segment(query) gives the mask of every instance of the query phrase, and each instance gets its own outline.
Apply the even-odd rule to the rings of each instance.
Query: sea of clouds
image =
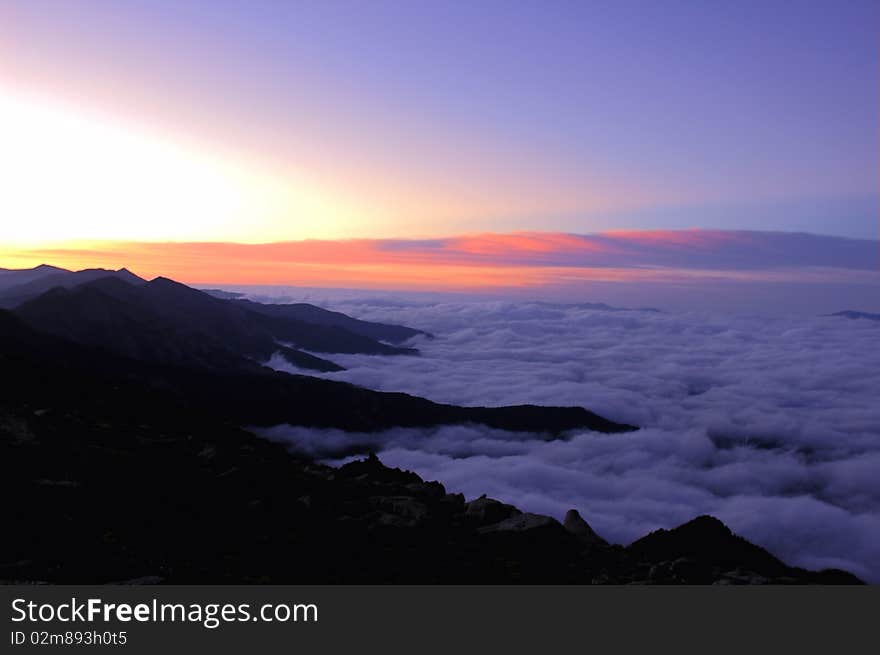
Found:
[[[397,429],[371,435],[278,426],[263,435],[288,443],[292,448],[334,463],[355,444],[378,451],[383,462],[415,471],[471,498],[483,493],[528,510],[561,518],[567,509],[576,507],[597,532],[613,542],[626,543],[659,527],[672,527],[703,513],[715,515],[737,532],[792,564],[810,568],[841,567],[877,584],[880,577],[880,322],[832,317],[786,317],[736,316],[705,312],[612,311],[591,306],[451,298],[402,297],[275,290],[286,301],[306,300],[368,320],[406,324],[435,334],[435,339],[415,338],[422,357],[333,356],[349,370],[321,376],[383,390],[404,391],[442,402],[492,406],[523,403],[583,406],[614,420],[642,426],[638,432],[617,435],[577,432],[555,441],[475,426],[452,426],[429,429]]]

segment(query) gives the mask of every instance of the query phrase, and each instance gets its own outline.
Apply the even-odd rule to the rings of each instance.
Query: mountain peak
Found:
[[[177,288],[184,288],[182,287],[190,288],[185,285],[163,276],[157,276],[148,282],[148,284],[154,286],[158,287]]]
[[[731,536],[732,532],[729,527],[716,517],[709,515],[701,515],[676,528],[678,531],[686,531],[709,535],[725,537]]]
[[[132,289],[133,286],[132,281],[125,276],[116,275],[112,275],[103,276],[82,284],[77,287],[73,287],[74,290],[83,289],[106,289],[110,290],[119,289]]]
[[[584,520],[576,509],[569,509],[564,518],[563,526],[568,532],[574,535],[584,542],[598,544],[607,544],[607,542],[595,532],[589,524]]]
[[[204,307],[207,300],[209,305],[213,305],[216,299],[198,290],[184,284],[163,276],[158,276],[143,285],[146,290],[163,298],[168,299],[173,298],[178,299],[182,302],[196,303],[193,307]]]

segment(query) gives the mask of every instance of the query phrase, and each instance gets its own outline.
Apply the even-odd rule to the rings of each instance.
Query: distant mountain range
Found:
[[[101,269],[87,269],[75,272],[51,266],[43,265],[29,270],[0,270],[0,307],[11,308],[55,288],[73,288],[88,282],[109,277],[113,277],[132,284],[139,284],[145,281],[124,268],[116,271]]]
[[[48,265],[42,265],[29,269],[6,269],[0,268],[0,292],[6,289],[17,286],[26,284],[35,280],[49,276],[58,273],[72,273],[69,270]]]
[[[875,321],[880,321],[880,314],[863,312],[850,310],[845,310],[828,315],[830,316],[843,317],[851,319],[863,319]]]
[[[0,334],[4,339],[8,372],[16,362],[23,375],[26,370],[70,371],[70,385],[85,389],[95,370],[120,381],[147,380],[183,401],[196,404],[239,425],[265,426],[286,423],[367,431],[398,426],[420,426],[472,422],[510,430],[557,434],[577,427],[615,433],[635,428],[616,423],[581,408],[523,406],[495,408],[461,407],[436,403],[400,393],[380,393],[343,383],[275,371],[259,364],[276,352],[295,364],[322,370],[339,370],[336,364],[285,344],[292,344],[318,353],[335,352],[387,355],[418,355],[417,349],[388,345],[361,332],[397,340],[423,333],[409,328],[365,322],[309,305],[264,305],[241,300],[217,298],[160,276],[148,282],[122,269],[98,276],[96,271],[49,273],[44,277],[65,282],[0,313]],[[27,282],[35,288],[40,279]]]
[[[341,366],[310,353],[356,353],[386,355],[418,355],[417,349],[393,345],[425,333],[406,327],[365,322],[309,305],[267,305],[241,300],[221,299],[161,277],[148,282],[124,269],[113,271],[94,269],[72,272],[52,267],[40,267],[29,271],[5,271],[0,280],[21,282],[0,288],[0,304],[10,309],[32,327],[83,344],[98,346],[127,357],[168,364],[197,365],[214,368],[248,368],[253,360],[264,362],[277,352],[294,366],[321,371],[342,371]]]

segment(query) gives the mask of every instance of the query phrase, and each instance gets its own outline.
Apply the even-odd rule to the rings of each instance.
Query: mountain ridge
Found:
[[[76,271],[68,271],[64,269],[59,269],[48,274],[42,274],[35,278],[17,285],[0,288],[0,308],[13,308],[27,301],[35,298],[56,287],[73,288],[92,281],[106,277],[114,277],[133,284],[141,284],[147,281],[124,268],[114,270],[95,268]],[[45,270],[56,268],[46,266]]]
[[[0,358],[10,379],[16,379],[18,383],[7,390],[9,396],[25,399],[28,379],[35,394],[46,395],[46,390],[40,391],[40,381],[51,379],[55,385],[63,378],[69,387],[84,391],[92,384],[156,389],[175,401],[185,403],[235,424],[265,427],[285,423],[314,427],[332,427],[354,431],[374,431],[398,427],[424,427],[443,424],[478,423],[518,432],[533,431],[555,436],[577,428],[612,433],[631,431],[635,427],[612,422],[581,407],[539,407],[530,405],[498,408],[466,407],[437,403],[404,393],[374,391],[343,382],[276,371],[252,362],[239,366],[211,368],[185,362],[136,359],[104,349],[99,345],[79,344],[54,335],[37,331],[15,314],[0,309]],[[128,403],[137,404],[138,393],[134,390]],[[68,402],[60,391],[55,397],[56,402]]]
[[[244,366],[243,358],[252,358],[265,363],[276,353],[295,366],[322,371],[338,371],[344,368],[312,353],[359,353],[389,355],[417,355],[418,350],[389,345],[338,326],[322,326],[283,316],[266,315],[252,309],[254,304],[242,305],[219,299],[164,277],[133,283],[130,274],[117,272],[113,275],[95,277],[95,270],[75,279],[68,277],[66,285],[56,286],[15,306],[12,311],[35,328],[85,344],[98,345],[123,355],[168,363],[199,364],[213,368]]]

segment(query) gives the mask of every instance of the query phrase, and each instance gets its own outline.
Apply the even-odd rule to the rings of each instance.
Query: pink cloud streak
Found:
[[[698,230],[674,231],[617,231],[588,235],[530,232],[503,234],[477,234],[438,239],[319,240],[258,244],[224,243],[140,243],[108,242],[26,250],[0,251],[0,265],[25,266],[48,262],[73,268],[126,266],[145,276],[164,275],[192,283],[279,284],[415,289],[472,289],[515,288],[594,281],[662,282],[711,278],[736,280],[795,281],[875,280],[880,270],[880,245],[875,241],[790,233]]]

